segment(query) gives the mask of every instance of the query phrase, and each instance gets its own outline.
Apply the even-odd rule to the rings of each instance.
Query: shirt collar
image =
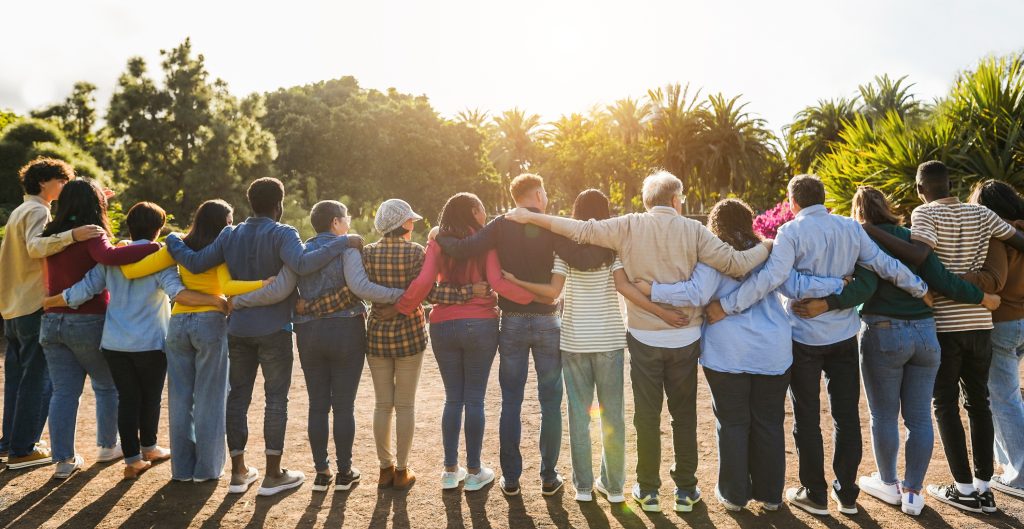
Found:
[[[251,216],[246,218],[245,223],[249,224],[275,222],[274,220],[268,217],[256,216]]]
[[[815,215],[826,213],[828,212],[824,205],[820,204],[815,205],[811,206],[801,209],[799,213],[797,213],[796,217]]]
[[[951,205],[960,203],[959,198],[955,196],[952,196],[934,200],[933,202],[938,204]]]
[[[649,213],[654,214],[668,215],[677,216],[679,215],[675,208],[667,206],[655,206],[649,209]]]
[[[49,208],[49,204],[47,202],[37,195],[24,195],[24,202],[33,202],[44,206]]]

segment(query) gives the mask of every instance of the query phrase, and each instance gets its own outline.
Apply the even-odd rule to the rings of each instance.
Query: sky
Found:
[[[21,113],[65,98],[75,81],[86,80],[98,85],[101,113],[130,56],[143,56],[159,80],[159,52],[191,37],[194,50],[204,54],[211,75],[225,80],[234,94],[241,95],[351,75],[364,87],[426,95],[441,114],[450,117],[469,107],[497,113],[515,106],[551,119],[630,96],[639,99],[651,88],[678,82],[711,94],[742,95],[748,109],[778,131],[802,108],[821,99],[855,95],[857,85],[870,81],[874,75],[908,76],[918,97],[927,101],[946,92],[957,72],[971,67],[981,56],[1024,50],[1024,3],[1017,0],[708,1],[676,0],[549,0],[347,1],[179,0],[173,2],[102,0],[38,0],[34,2],[11,2],[3,8],[4,27],[0,34],[0,106]]]

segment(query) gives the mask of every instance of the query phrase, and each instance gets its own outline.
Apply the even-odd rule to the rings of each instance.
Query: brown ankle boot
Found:
[[[414,472],[410,469],[406,468],[407,469],[396,470],[393,486],[395,489],[402,490],[408,489],[415,483],[416,479]]]
[[[394,483],[396,475],[395,466],[391,466],[389,467],[380,469],[380,476],[378,482],[378,488],[391,488]]]

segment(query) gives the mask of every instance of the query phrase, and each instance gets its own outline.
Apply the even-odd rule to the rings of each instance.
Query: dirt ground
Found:
[[[586,505],[574,501],[571,485],[551,499],[541,496],[539,482],[529,479],[538,473],[539,458],[536,446],[539,412],[532,373],[523,410],[524,454],[523,495],[506,499],[494,485],[477,492],[441,491],[439,487],[442,453],[439,424],[444,395],[436,364],[428,350],[420,386],[413,468],[420,481],[407,493],[376,489],[376,458],[370,426],[373,400],[369,370],[364,370],[357,405],[355,465],[363,471],[364,481],[348,493],[313,493],[310,487],[313,474],[306,433],[307,397],[302,373],[296,356],[284,466],[305,471],[309,481],[300,488],[271,498],[256,498],[256,485],[243,495],[227,495],[227,478],[217,483],[196,484],[171,482],[169,464],[160,464],[136,482],[121,481],[122,463],[95,464],[94,399],[89,389],[83,397],[79,415],[77,448],[87,460],[85,469],[66,482],[51,481],[52,465],[25,471],[0,470],[0,527],[60,528],[123,527],[263,527],[286,528],[327,527],[503,528],[582,527],[610,528],[675,527],[809,528],[813,527],[906,528],[975,527],[1024,528],[1024,502],[996,493],[1001,512],[994,515],[969,515],[931,500],[920,518],[907,517],[895,508],[862,494],[859,503],[861,513],[850,518],[837,513],[831,518],[818,518],[784,507],[774,514],[757,508],[734,514],[726,511],[712,498],[716,472],[716,443],[709,391],[702,377],[699,383],[699,479],[706,499],[689,514],[641,512],[629,503],[613,507],[601,497]],[[499,470],[497,426],[500,396],[494,365],[487,401],[488,424],[483,463]],[[250,454],[262,453],[262,391],[258,385],[250,414]],[[668,472],[671,450],[667,411],[663,420],[663,505],[672,497]],[[937,441],[926,482],[949,480],[948,470]],[[875,470],[870,448],[867,409],[862,397],[861,413],[865,446],[861,474]],[[635,460],[635,435],[630,425],[627,434],[627,487],[631,487]],[[787,485],[797,485],[797,465],[791,437],[787,436]],[[566,428],[559,469],[567,479],[571,473]],[[167,446],[166,398],[159,441]],[[631,390],[627,387],[627,425],[632,414]],[[262,471],[262,460],[251,458]],[[595,451],[596,470],[600,451]]]

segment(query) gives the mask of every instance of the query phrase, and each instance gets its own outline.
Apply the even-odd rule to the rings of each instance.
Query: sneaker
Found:
[[[677,512],[691,512],[695,504],[701,501],[701,492],[699,487],[695,487],[693,491],[688,491],[684,489],[676,488],[675,493],[675,501],[674,510]]]
[[[450,472],[446,471],[442,471],[441,476],[441,486],[442,490],[449,490],[458,488],[459,484],[465,480],[468,474],[467,470],[459,465],[456,471]]]
[[[314,482],[311,489],[315,492],[326,492],[330,487],[334,479],[333,475],[316,472]]]
[[[521,492],[520,486],[517,484],[507,484],[504,475],[499,480],[499,486],[505,496],[513,497],[519,495]]]
[[[482,466],[476,474],[466,474],[463,487],[465,491],[478,491],[494,481],[495,475],[494,471],[490,468]]]
[[[298,471],[292,471],[282,468],[280,476],[274,477],[264,477],[263,481],[258,491],[258,496],[271,496],[281,492],[301,486],[305,479],[304,474]]]
[[[1,462],[5,461],[8,457],[9,455],[9,451],[7,450],[3,450],[1,451],[0,452],[0,462]]]
[[[792,505],[812,514],[820,516],[826,516],[830,515],[827,505],[819,504],[810,498],[808,489],[805,487],[789,488],[786,492],[786,500]]]
[[[850,504],[844,504],[840,498],[838,494],[837,490],[834,486],[830,492],[831,498],[835,501],[838,506],[841,513],[847,515],[854,515],[858,514],[858,509],[856,503]]]
[[[925,502],[924,498],[920,493],[912,491],[904,491],[901,496],[901,511],[909,515],[918,516],[922,512]]]
[[[880,478],[879,474],[876,472],[869,476],[861,476],[858,481],[859,487],[866,493],[886,503],[893,505],[901,505],[901,498],[900,487],[896,484],[886,484]]]
[[[81,469],[84,464],[84,460],[80,455],[76,454],[71,459],[64,461],[58,462],[53,475],[53,479],[67,479],[75,472]]]
[[[978,493],[974,491],[970,494],[961,494],[954,483],[947,485],[928,485],[927,490],[928,494],[942,502],[968,512],[983,513]]]
[[[142,452],[142,460],[154,463],[171,459],[171,451],[156,445],[154,448]]]
[[[610,494],[605,486],[599,476],[594,483],[594,490],[604,495],[610,503],[621,503],[625,502],[625,498],[624,494],[620,493],[614,494]]]
[[[32,452],[24,456],[9,457],[7,461],[7,467],[13,470],[22,469],[49,464],[52,462],[51,455],[48,449],[36,447]]]
[[[246,474],[236,474],[232,473],[228,491],[229,494],[240,494],[245,493],[254,482],[258,480],[259,474],[258,470],[254,467],[249,466]]]
[[[559,492],[562,488],[564,484],[564,479],[560,475],[556,474],[554,481],[549,483],[546,482],[542,484],[542,495],[547,496],[552,496]]]
[[[745,507],[731,502],[726,499],[720,492],[719,488],[716,485],[715,490],[715,494],[716,498],[721,505],[728,511],[733,512],[740,512]]]
[[[994,475],[990,482],[990,487],[1002,493],[1019,498],[1024,498],[1024,489],[1013,486],[1006,482],[1001,475]]]
[[[108,448],[106,447],[100,447],[96,460],[100,463],[107,463],[115,461],[123,457],[122,445],[118,444],[113,447]]]
[[[778,511],[781,506],[781,503],[765,502],[760,502],[762,507],[765,511],[774,512]]]
[[[351,467],[346,473],[340,473],[335,476],[335,492],[341,492],[351,490],[353,486],[359,483],[361,476],[359,470],[355,467]]]
[[[648,492],[642,491],[638,483],[634,485],[632,492],[632,497],[639,504],[643,511],[648,512],[660,512],[660,505],[658,501],[658,496],[657,491]]]
[[[588,491],[583,491],[577,490],[575,494],[575,501],[580,502],[593,502],[593,496],[592,492]]]
[[[983,512],[991,514],[992,513],[999,512],[995,502],[994,496],[991,490],[987,490],[983,493],[979,493],[978,496],[980,505]]]

